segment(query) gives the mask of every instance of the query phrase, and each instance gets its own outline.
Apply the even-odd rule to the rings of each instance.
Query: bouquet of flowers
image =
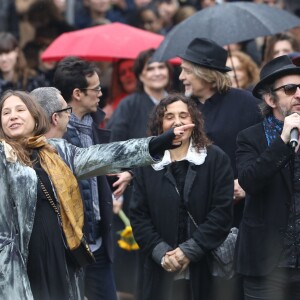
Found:
[[[118,214],[125,226],[126,227],[122,230],[117,232],[120,236],[120,240],[119,238],[118,243],[119,247],[123,249],[128,251],[137,250],[139,249],[139,247],[134,238],[132,231],[132,227],[131,227],[129,218],[126,215],[122,209],[121,209]]]

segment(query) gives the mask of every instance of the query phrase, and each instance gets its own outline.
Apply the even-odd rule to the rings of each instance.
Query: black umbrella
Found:
[[[169,32],[154,54],[153,60],[164,61],[177,56],[184,52],[189,43],[196,37],[210,38],[221,45],[225,45],[250,40],[257,37],[271,35],[296,27],[300,26],[300,18],[286,11],[268,5],[245,2],[235,2],[231,3],[226,3],[203,9],[177,25]]]

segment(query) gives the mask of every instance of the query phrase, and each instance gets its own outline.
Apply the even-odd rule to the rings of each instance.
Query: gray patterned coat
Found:
[[[28,246],[34,221],[37,192],[37,176],[33,169],[18,162],[11,162],[7,160],[4,151],[4,146],[0,142],[0,299],[28,300],[33,299],[28,278],[26,269],[28,254]],[[148,151],[148,146],[150,138],[145,139],[131,140],[124,142],[97,145],[86,148],[78,148],[61,139],[53,139],[49,140],[57,149],[59,154],[71,169],[78,179],[82,179],[103,174],[117,172],[124,168],[130,168],[150,164],[154,162]],[[71,286],[76,286],[76,280],[79,278],[70,278]],[[70,292],[73,294],[72,299],[78,299],[76,289]]]

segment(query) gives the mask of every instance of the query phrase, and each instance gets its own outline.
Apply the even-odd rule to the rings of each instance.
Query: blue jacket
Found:
[[[93,202],[91,188],[90,179],[80,180],[79,183],[82,197],[84,201],[85,218],[84,231],[89,243],[94,243],[97,238],[102,237],[102,242],[105,248],[111,262],[113,258],[113,254],[112,225],[113,214],[112,207],[112,193],[107,181],[106,176],[98,176],[97,178],[101,223],[96,220],[93,206]],[[94,144],[109,143],[110,131],[102,129],[99,129],[98,125],[103,120],[104,112],[99,109],[95,114],[91,114],[93,119],[92,130],[93,135],[92,138]],[[63,137],[72,144],[78,147],[83,148],[82,144],[75,127],[73,127],[69,124],[67,129],[67,133]]]

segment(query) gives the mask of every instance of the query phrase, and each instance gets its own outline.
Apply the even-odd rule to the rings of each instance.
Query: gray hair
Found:
[[[265,98],[267,94],[270,95],[270,96],[274,102],[275,103],[277,103],[279,99],[278,98],[277,94],[274,92],[273,91],[274,87],[274,83],[270,84],[267,84],[259,90],[256,92],[259,94],[259,98],[263,100],[262,101],[259,105],[260,110],[263,116],[267,116],[268,115],[273,114],[273,108],[270,106],[265,102]]]
[[[62,109],[62,104],[58,97],[62,94],[61,93],[57,88],[53,87],[39,87],[41,88],[37,88],[30,92],[30,95],[41,105],[43,109],[46,113],[49,118],[51,118],[52,114],[56,111]]]

